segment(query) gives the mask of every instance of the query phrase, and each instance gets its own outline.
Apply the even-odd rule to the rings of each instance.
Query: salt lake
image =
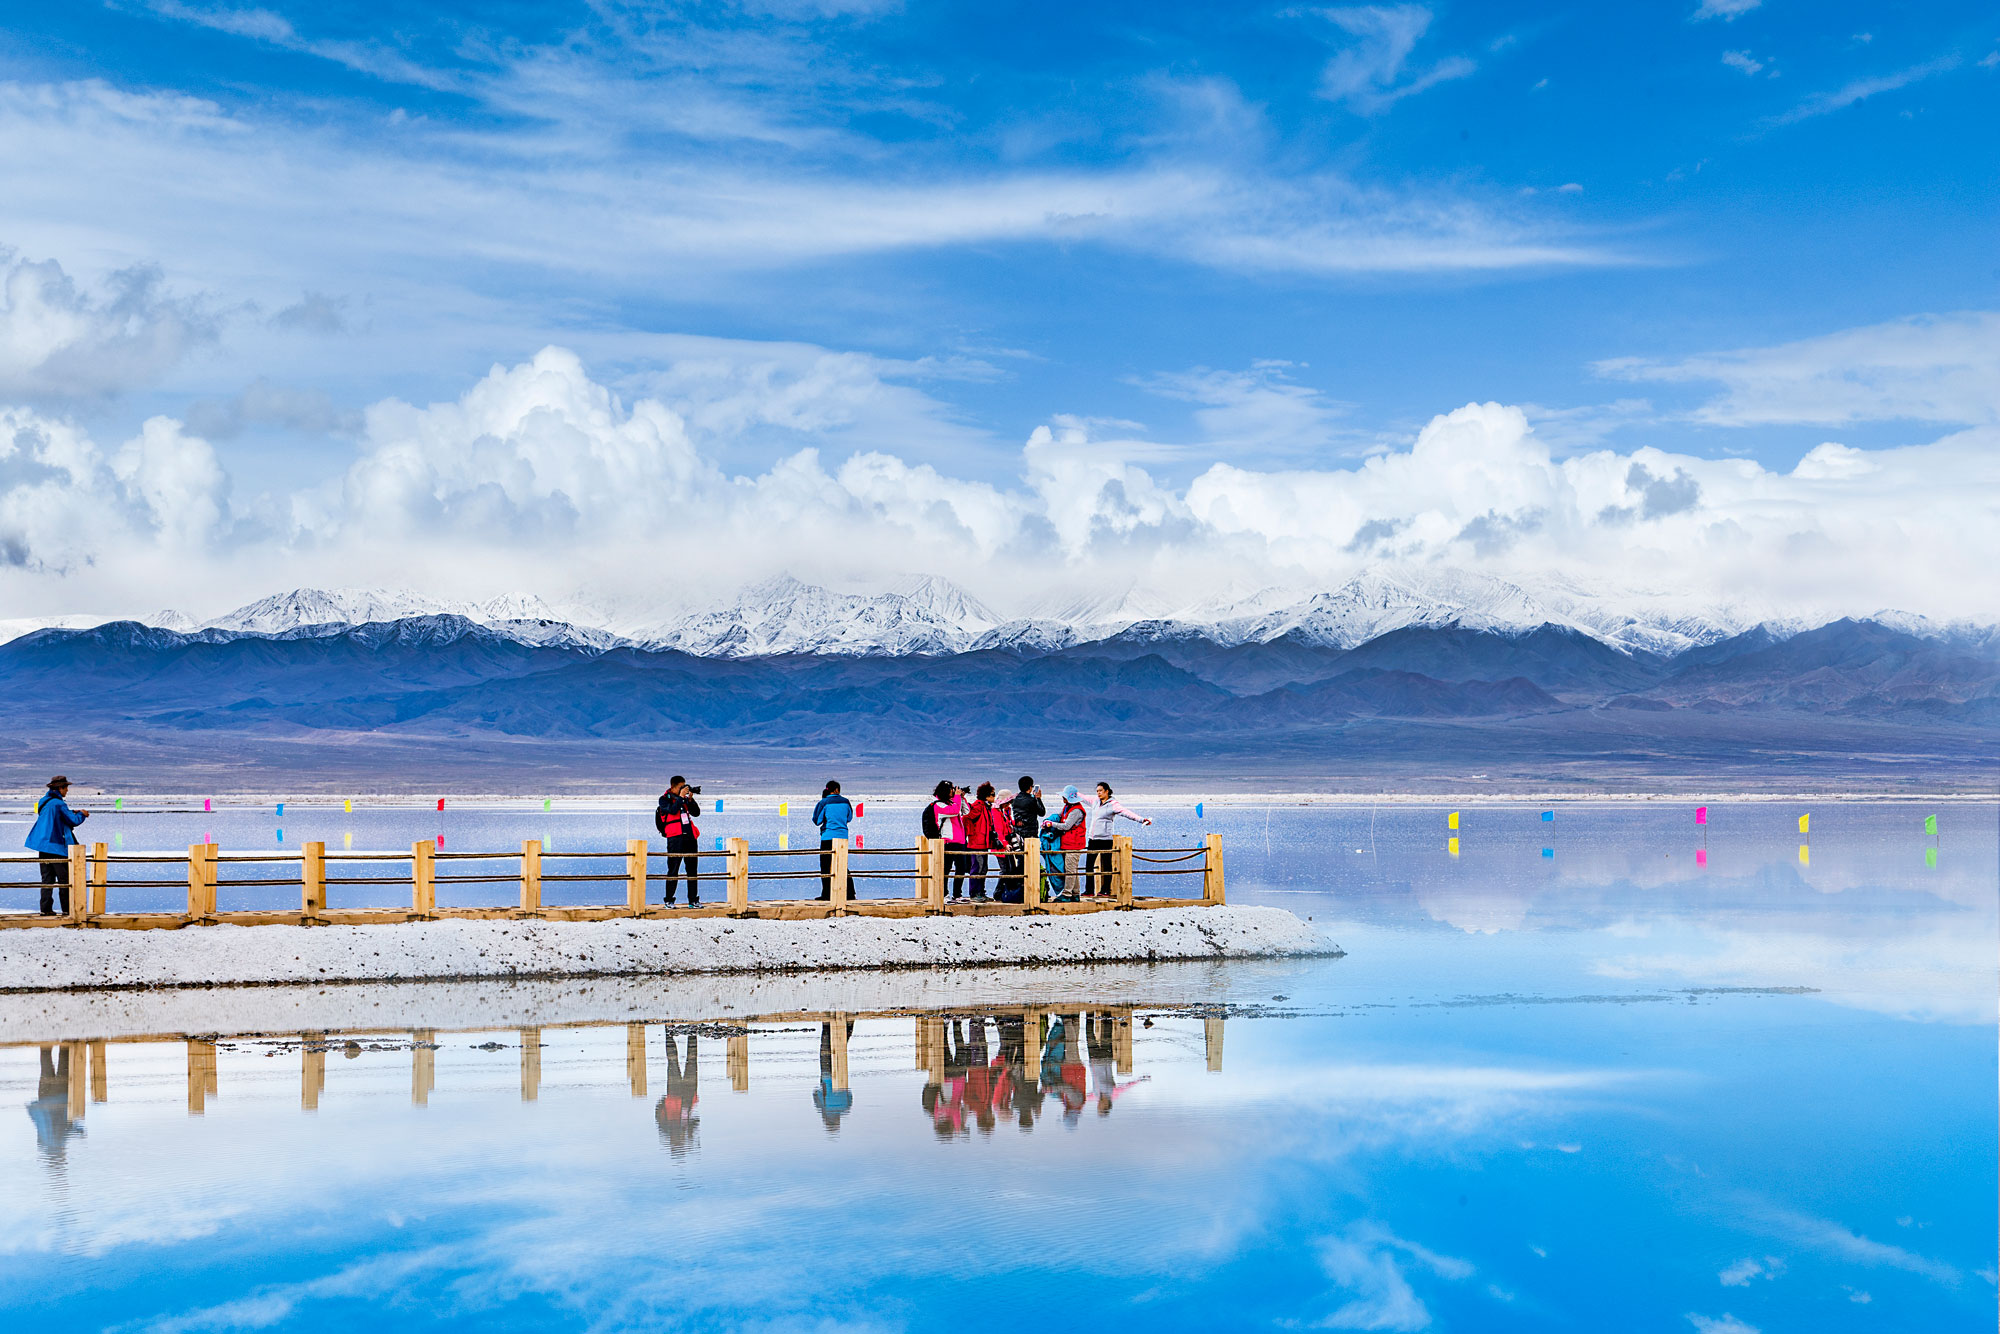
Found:
[[[2000,808],[1991,803],[1713,802],[1702,826],[1691,802],[1463,806],[1454,832],[1444,807],[1209,804],[1197,821],[1191,800],[1156,804],[1142,847],[1224,835],[1231,902],[1281,905],[1325,928],[1344,957],[1219,963],[790,978],[768,1003],[729,978],[326,989],[324,1028],[276,1033],[255,1021],[255,992],[216,1001],[217,1022],[146,1031],[147,997],[114,1023],[73,996],[0,997],[0,1030],[33,1036],[0,1047],[0,1105],[23,1108],[0,1143],[0,1308],[11,1325],[69,1329],[574,1328],[931,1329],[950,1322],[1141,1323],[1153,1329],[1989,1330],[1996,1316]],[[211,834],[225,849],[397,848],[440,835],[451,850],[612,848],[650,828],[645,806],[461,807],[306,807],[99,813],[82,833],[132,850],[185,848]],[[807,807],[743,801],[703,820],[704,836],[808,846]],[[914,808],[883,800],[858,825],[865,841],[908,846]],[[389,886],[350,886],[353,904],[399,902]]]

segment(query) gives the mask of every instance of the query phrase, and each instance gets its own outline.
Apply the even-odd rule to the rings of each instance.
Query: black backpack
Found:
[[[936,812],[936,801],[930,801],[925,804],[922,814],[922,828],[923,836],[927,839],[936,839],[942,837],[942,833]]]

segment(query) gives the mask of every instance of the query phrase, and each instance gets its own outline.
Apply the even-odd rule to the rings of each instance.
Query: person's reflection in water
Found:
[[[669,1028],[664,1033],[668,1068],[665,1093],[656,1104],[655,1115],[663,1143],[673,1157],[684,1157],[693,1145],[699,1122],[696,1110],[698,1099],[698,1036],[694,1033],[687,1034],[685,1066],[679,1061],[674,1032]]]
[[[1111,1113],[1115,1100],[1137,1084],[1150,1079],[1147,1075],[1120,1085],[1115,1078],[1114,1044],[1118,1019],[1115,1015],[1101,1015],[1085,1021],[1089,1048],[1091,1078],[1096,1087],[1097,1111],[1101,1117]]]
[[[1033,1071],[1027,1067],[1025,1055],[1026,1020],[1019,1016],[996,1017],[996,1027],[999,1033],[1000,1054],[996,1064],[1004,1069],[1005,1077],[997,1091],[996,1106],[1012,1110],[1022,1131],[1030,1131],[1040,1110],[1043,1096],[1039,1080],[1039,1065]]]
[[[57,1048],[45,1045],[40,1048],[40,1074],[37,1098],[26,1105],[27,1111],[35,1125],[39,1150],[52,1165],[65,1161],[67,1143],[70,1137],[84,1135],[83,1123],[69,1117],[69,1095],[71,1051],[68,1046]]]
[[[834,1074],[833,1022],[823,1021],[820,1048],[820,1079],[814,1090],[813,1101],[829,1133],[837,1133],[842,1117],[852,1109],[854,1099],[851,1091],[844,1087],[836,1088]],[[852,1020],[846,1020],[844,1037],[851,1038],[854,1025]]]
[[[994,1109],[995,1103],[996,1071],[990,1062],[984,1018],[976,1017],[969,1021],[968,1039],[961,1049],[966,1075],[965,1102],[981,1135],[990,1136],[996,1125]]]
[[[942,1085],[927,1083],[924,1092],[924,1106],[938,1138],[947,1140],[966,1131],[967,1099],[967,1082],[966,1043],[962,1021],[953,1020],[941,1024],[944,1045]]]
[[[1061,1102],[1065,1126],[1073,1127],[1079,1122],[1081,1112],[1087,1100],[1087,1079],[1083,1058],[1080,1014],[1060,1015],[1044,1048],[1043,1084],[1054,1092]]]

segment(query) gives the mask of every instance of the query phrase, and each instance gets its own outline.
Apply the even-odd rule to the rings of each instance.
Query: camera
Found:
[[[703,792],[700,785],[685,785],[685,791],[694,795],[699,795]]]

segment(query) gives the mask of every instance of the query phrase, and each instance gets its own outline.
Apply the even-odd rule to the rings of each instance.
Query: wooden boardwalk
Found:
[[[104,843],[71,847],[67,867],[73,890],[67,915],[0,911],[0,928],[174,929],[202,925],[359,925],[454,919],[590,920],[713,917],[804,919],[845,916],[904,917],[931,915],[1011,916],[1220,905],[1226,900],[1221,836],[1210,833],[1196,848],[1136,849],[1128,836],[1113,839],[1108,897],[1056,902],[1044,896],[1039,841],[1024,850],[1023,896],[1019,904],[947,898],[947,856],[941,839],[896,849],[858,849],[839,839],[828,849],[752,849],[739,837],[720,850],[672,854],[723,866],[702,876],[705,885],[726,884],[726,898],[698,907],[669,907],[649,900],[655,858],[646,839],[631,839],[622,851],[545,853],[539,840],[525,840],[518,852],[442,852],[429,840],[404,851],[327,852],[324,842],[304,843],[298,852],[223,853],[216,844],[196,844],[181,854],[111,853]],[[578,905],[544,905],[543,887],[553,882],[623,887],[623,901]],[[438,885],[509,886],[516,891],[513,903],[440,907]],[[408,887],[408,907],[352,907],[336,902],[347,884]],[[131,889],[183,889],[186,906],[180,911],[122,911],[115,900]],[[806,882],[816,895],[822,883],[821,856],[830,858],[830,898],[752,899],[752,882]],[[225,896],[296,888],[299,908],[224,908]],[[17,866],[38,876],[32,880],[0,880],[0,890],[39,892],[40,859],[30,856],[0,857],[0,873]],[[878,881],[908,887],[908,894],[882,898],[849,897],[850,880],[861,890]],[[607,863],[611,868],[550,871],[543,864]],[[1142,883],[1164,892],[1142,896],[1135,888]]]

